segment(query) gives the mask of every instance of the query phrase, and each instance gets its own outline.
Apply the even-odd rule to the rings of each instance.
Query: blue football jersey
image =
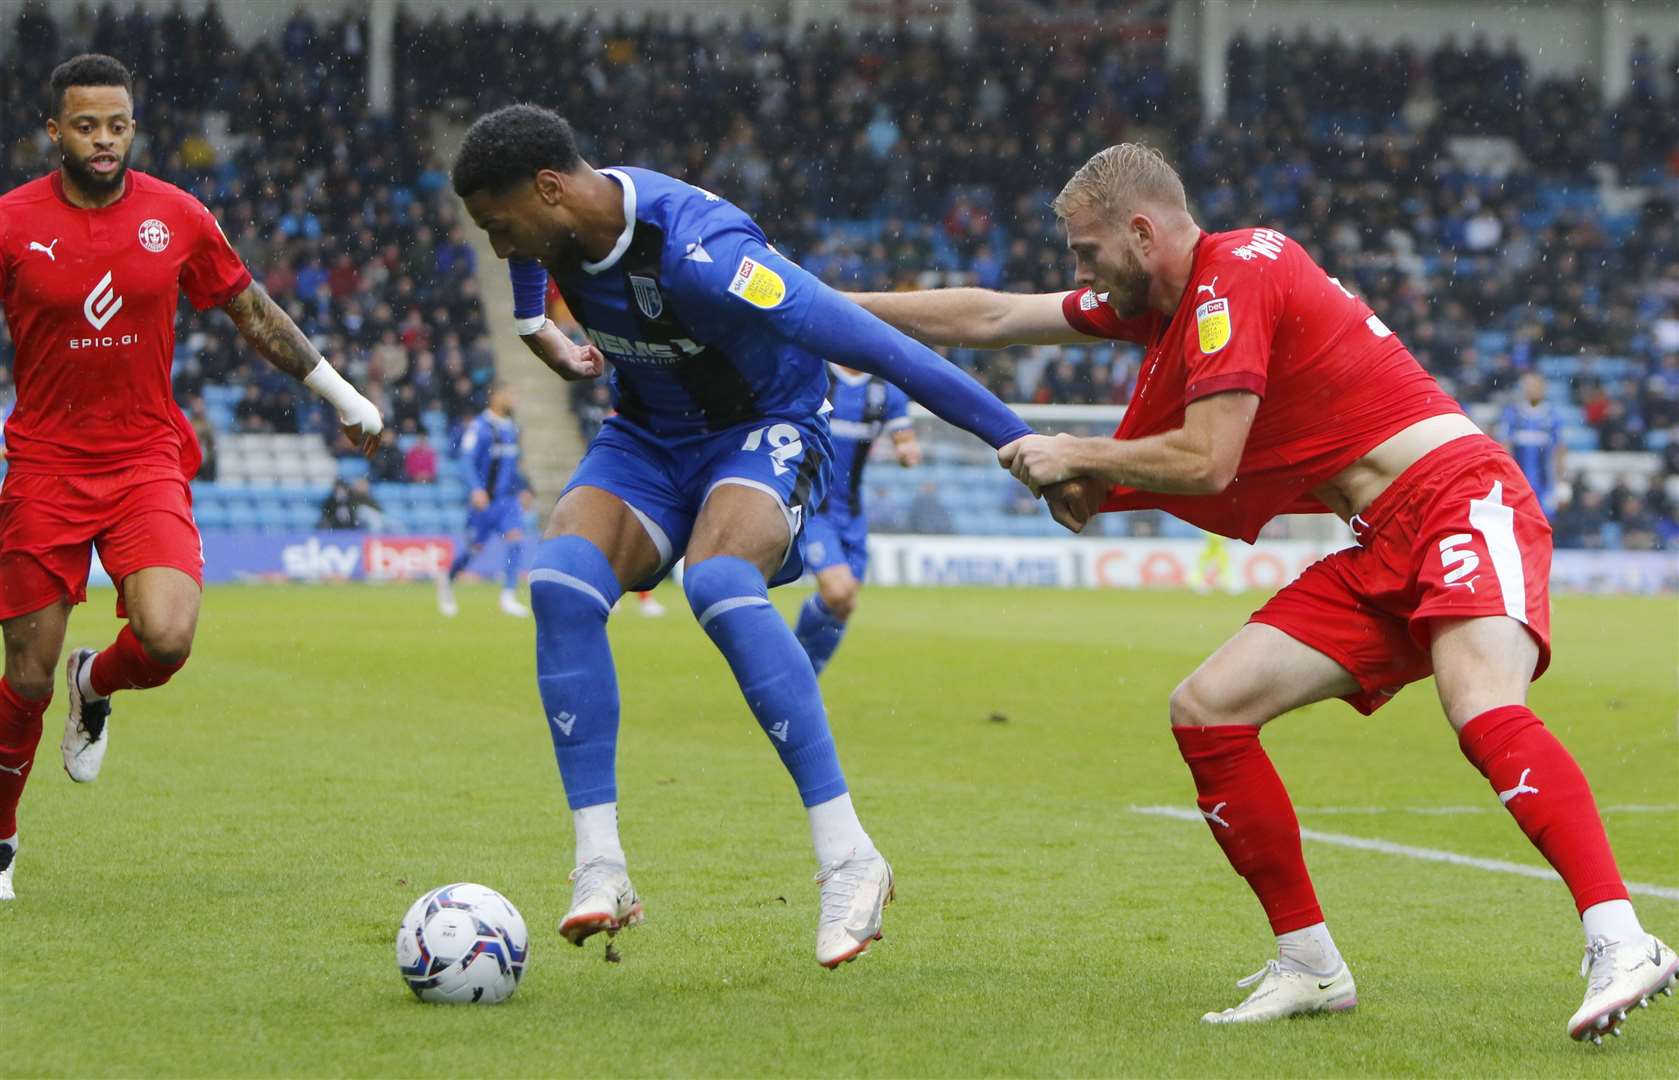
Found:
[[[828,398],[832,405],[829,422],[834,449],[833,478],[823,512],[857,513],[861,507],[861,485],[868,456],[873,443],[883,433],[910,427],[909,398],[901,389],[880,377],[864,373],[853,374],[834,367]]]
[[[1511,453],[1529,483],[1542,502],[1547,502],[1557,481],[1555,474],[1556,451],[1562,442],[1563,422],[1555,406],[1547,400],[1534,407],[1523,400],[1507,406],[1500,420],[1500,438],[1511,447]]]
[[[469,424],[462,438],[461,451],[469,466],[475,487],[485,490],[492,500],[518,495],[526,486],[520,468],[520,451],[518,426],[511,418],[501,418],[486,408]]]
[[[612,366],[611,387],[614,406],[620,415],[660,436],[680,436],[713,432],[768,416],[814,421],[823,412],[827,382],[823,358],[796,343],[817,283],[773,249],[759,227],[744,212],[718,196],[657,172],[636,167],[601,169],[622,187],[627,226],[606,258],[552,277],[569,309]]]

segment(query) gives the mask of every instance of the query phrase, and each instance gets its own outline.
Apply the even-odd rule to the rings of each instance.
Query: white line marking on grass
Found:
[[[1558,878],[1552,869],[1466,855],[1439,849],[1425,848],[1379,840],[1302,828],[1302,838],[1334,845],[1433,862],[1440,862],[1555,882]],[[1168,806],[1132,806],[1133,811],[1142,814],[1196,822],[1203,820],[1200,811]],[[1629,893],[1679,901],[1679,888],[1645,883],[1624,882]]]

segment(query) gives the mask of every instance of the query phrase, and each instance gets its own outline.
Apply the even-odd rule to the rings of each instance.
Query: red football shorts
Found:
[[[1373,713],[1405,685],[1432,675],[1430,622],[1434,619],[1505,615],[1524,624],[1540,648],[1536,680],[1550,662],[1548,585],[1552,550],[1550,526],[1539,503],[1512,458],[1491,438],[1467,435],[1434,450],[1405,470],[1352,524],[1358,546],[1334,553],[1314,564],[1252,616],[1251,621],[1273,626],[1336,661],[1356,678],[1363,691],[1344,698],[1364,715]]]
[[[8,619],[50,606],[63,598],[77,604],[85,601],[92,547],[96,546],[103,566],[118,585],[117,616],[127,617],[120,586],[126,575],[148,567],[171,567],[184,572],[202,586],[203,546],[191,512],[191,487],[179,472],[166,469],[128,470],[85,476],[9,473],[0,487],[0,619]]]

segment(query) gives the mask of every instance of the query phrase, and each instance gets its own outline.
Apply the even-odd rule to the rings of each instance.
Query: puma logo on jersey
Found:
[[[1203,290],[1210,295],[1216,297],[1216,283],[1219,277],[1215,276],[1211,283],[1197,286],[1197,297]]]
[[[1515,798],[1524,793],[1538,794],[1540,790],[1535,787],[1529,786],[1526,782],[1532,770],[1524,769],[1519,777],[1517,785],[1506,791],[1497,792],[1501,804],[1507,805]]]
[[[117,295],[112,285],[113,274],[108,270],[84,300],[83,313],[95,330],[102,330],[122,307],[123,299]]]
[[[39,242],[31,241],[29,245],[29,251],[39,251],[47,254],[50,260],[56,262],[56,257],[54,249],[61,238],[55,238],[50,245],[43,245]]]

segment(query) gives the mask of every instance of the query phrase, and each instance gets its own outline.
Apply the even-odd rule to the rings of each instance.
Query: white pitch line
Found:
[[[1412,846],[1379,840],[1303,828],[1300,835],[1305,839],[1340,846],[1427,861],[1446,863],[1549,881],[1559,880],[1553,870],[1499,860],[1470,856],[1444,850]],[[1132,810],[1137,813],[1189,821],[1203,821],[1200,811],[1168,806],[1132,806]],[[1628,893],[1679,901],[1679,888],[1645,883],[1625,882]]]

